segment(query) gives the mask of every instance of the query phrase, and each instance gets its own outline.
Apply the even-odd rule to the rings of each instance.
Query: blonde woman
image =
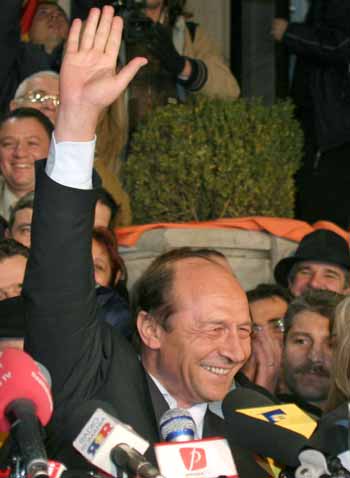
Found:
[[[346,469],[350,471],[350,441],[349,432],[350,378],[350,296],[348,296],[337,306],[335,319],[332,334],[332,338],[334,345],[330,393],[325,414],[320,421],[319,426],[313,438],[313,445],[331,456],[338,456]]]

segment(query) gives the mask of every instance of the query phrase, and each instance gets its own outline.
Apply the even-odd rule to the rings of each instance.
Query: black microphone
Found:
[[[142,442],[144,450],[146,441],[139,435],[128,425],[121,422],[116,418],[117,414],[111,405],[105,402],[98,400],[91,400],[81,404],[76,411],[69,417],[64,436],[65,440],[74,441],[74,446],[89,462],[103,471],[114,476],[118,476],[118,470],[114,469],[117,467],[128,473],[135,473],[144,478],[162,478],[159,470],[146,459],[145,456],[138,452],[135,447]],[[106,455],[110,458],[106,460]],[[109,416],[105,417],[106,412]],[[108,435],[109,439],[105,439]],[[105,436],[103,430],[106,432]]]
[[[111,459],[115,465],[121,467],[125,471],[133,474],[137,474],[144,478],[163,478],[158,469],[154,466],[141,454],[136,450],[125,443],[121,443],[116,446],[111,450],[110,455]]]
[[[260,420],[236,411],[240,409],[264,407],[268,406],[283,407],[283,404],[277,404],[265,396],[251,389],[240,387],[230,392],[223,401],[223,412],[225,420],[228,424],[232,426],[232,443],[243,448],[245,448],[259,455],[272,458],[280,464],[295,468],[299,465],[299,453],[305,448],[310,446],[309,441],[302,435],[298,433],[279,426],[267,421]]]

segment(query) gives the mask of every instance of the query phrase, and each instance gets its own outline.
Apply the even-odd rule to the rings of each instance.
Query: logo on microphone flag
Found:
[[[273,424],[300,434],[307,438],[311,436],[317,426],[317,422],[314,420],[297,406],[294,404],[281,404],[277,405],[242,409],[237,410],[237,412],[241,413],[253,418],[272,423]]]
[[[204,448],[186,447],[184,448],[180,448],[180,454],[184,464],[187,470],[191,471],[203,469],[207,466],[206,454]]]
[[[162,475],[168,478],[211,478],[219,476],[224,476],[228,478],[238,478],[237,469],[229,446],[227,440],[221,437],[215,437],[199,440],[195,440],[183,442],[164,442],[155,444],[155,451],[158,467]]]

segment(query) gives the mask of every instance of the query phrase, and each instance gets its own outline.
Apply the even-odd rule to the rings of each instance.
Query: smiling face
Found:
[[[19,198],[29,192],[34,190],[34,161],[47,157],[50,139],[44,127],[34,118],[11,118],[3,124],[0,130],[0,169],[10,190]]]
[[[250,356],[250,345],[251,323],[246,295],[234,277],[223,266],[200,259],[184,259],[175,264],[175,276],[171,295],[176,309],[169,319],[169,326],[166,330],[148,314],[141,312],[138,317],[138,328],[144,344],[142,358],[143,363],[147,371],[156,378],[177,401],[177,406],[186,408],[198,403],[223,399],[231,388],[234,376]]]
[[[343,291],[346,286],[345,271],[339,266],[332,264],[320,263],[309,261],[303,261],[298,264],[296,272],[289,284],[289,289],[294,296],[299,296],[309,289],[319,289],[328,290],[340,293]]]
[[[289,330],[286,339],[283,362],[284,374],[285,381],[290,391],[299,396],[306,401],[320,405],[326,400],[328,394],[330,383],[330,372],[332,356],[332,344],[329,327],[329,319],[317,313],[308,311],[304,311],[295,315],[292,326]]]

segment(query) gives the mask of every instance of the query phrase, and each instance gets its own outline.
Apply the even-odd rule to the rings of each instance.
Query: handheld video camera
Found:
[[[139,41],[143,39],[147,31],[152,26],[152,21],[144,15],[143,10],[147,4],[147,0],[100,0],[99,4],[100,8],[104,5],[108,4],[113,6],[117,15],[123,18],[124,22],[124,31],[123,35],[126,43],[130,43]]]

